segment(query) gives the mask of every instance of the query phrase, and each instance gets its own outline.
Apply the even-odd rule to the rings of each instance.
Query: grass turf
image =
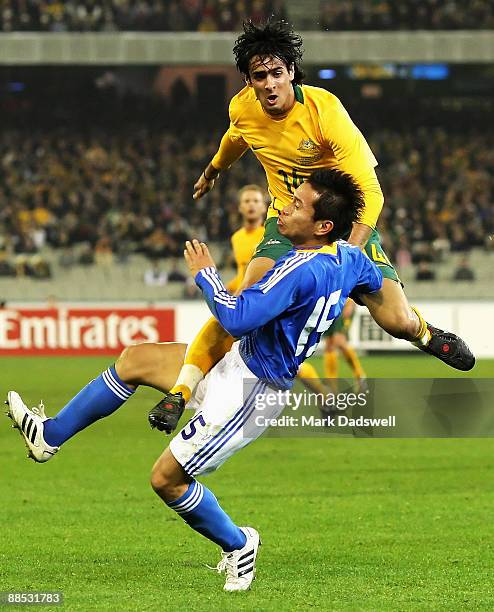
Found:
[[[9,428],[7,419],[0,421],[0,518],[3,526],[0,542],[0,591],[63,590],[66,608],[72,610],[297,610],[301,609],[376,610],[492,609],[494,605],[492,537],[493,473],[492,443],[490,439],[302,439],[263,438],[231,459],[220,471],[204,480],[237,522],[258,527],[264,543],[259,556],[258,579],[249,593],[229,594],[222,592],[223,578],[204,568],[218,561],[216,546],[194,533],[156,498],[148,484],[148,471],[166,443],[162,436],[148,428],[145,415],[159,393],[143,388],[116,414],[73,439],[49,465],[37,465],[26,459],[20,436]],[[108,363],[104,358],[11,358],[2,360],[2,392],[14,387],[32,404],[42,397],[51,414]],[[435,360],[420,356],[369,357],[363,362],[369,375],[418,377],[457,375]],[[493,361],[478,363],[472,375],[487,376],[493,371]]]

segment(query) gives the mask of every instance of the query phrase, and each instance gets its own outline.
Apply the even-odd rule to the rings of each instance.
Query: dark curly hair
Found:
[[[285,21],[278,21],[268,20],[265,24],[255,25],[251,19],[243,23],[244,33],[238,37],[233,48],[237,69],[249,80],[249,67],[250,61],[254,56],[258,56],[262,59],[269,57],[276,57],[284,63],[287,69],[294,68],[294,84],[300,84],[305,76],[299,65],[302,59],[303,51],[303,43],[301,37],[293,31],[292,26]]]
[[[359,222],[364,206],[364,197],[359,187],[351,176],[336,170],[323,169],[313,171],[308,179],[309,184],[321,195],[314,204],[314,221],[323,220],[331,220],[335,226],[327,236],[328,243],[344,237],[350,233],[354,222]]]

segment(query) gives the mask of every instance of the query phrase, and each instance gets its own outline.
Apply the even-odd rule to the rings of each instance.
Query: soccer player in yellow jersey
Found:
[[[287,253],[293,245],[279,233],[277,224],[279,212],[293,200],[295,190],[314,170],[324,168],[336,169],[352,176],[364,194],[365,206],[363,213],[347,238],[348,242],[362,249],[380,268],[385,279],[379,297],[368,295],[361,299],[377,323],[391,335],[408,340],[451,366],[461,370],[471,370],[476,360],[461,338],[427,324],[417,310],[409,305],[396,272],[382,248],[376,225],[383,203],[383,196],[375,171],[377,162],[364,137],[352,121],[339,99],[324,89],[302,84],[303,73],[300,67],[302,56],[302,39],[284,22],[270,21],[259,27],[248,21],[233,48],[237,67],[245,81],[245,87],[231,99],[229,110],[230,126],[222,138],[218,151],[194,185],[194,199],[200,198],[211,190],[218,176],[249,150],[255,155],[265,170],[271,202],[268,211],[264,237],[247,269],[240,291],[260,280],[278,258]],[[176,384],[162,402],[163,411],[157,409],[150,413],[150,422],[160,429],[160,417],[166,418],[166,409],[172,411],[190,397],[191,391],[203,376],[222,355],[218,350],[227,334],[216,323],[214,329],[206,325],[192,344]]]
[[[263,238],[264,232],[264,223],[266,215],[266,209],[265,194],[260,186],[253,184],[249,184],[241,188],[239,192],[239,211],[242,217],[242,227],[233,234],[231,238],[231,242],[237,270],[236,277],[229,282],[227,287],[230,292],[235,292],[241,285],[247,268],[254,254],[256,248]]]

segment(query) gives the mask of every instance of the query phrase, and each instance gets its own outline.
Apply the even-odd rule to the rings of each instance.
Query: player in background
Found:
[[[324,353],[324,377],[329,380],[334,392],[338,393],[338,351],[342,354],[352,371],[358,391],[363,391],[367,388],[366,379],[366,375],[355,349],[351,346],[348,340],[349,331],[355,312],[356,306],[352,299],[348,299],[339,318],[335,321],[329,329],[324,335],[325,340]]]
[[[231,335],[241,338],[199,384],[191,401],[197,413],[176,436],[154,465],[151,480],[152,487],[169,508],[179,514],[190,527],[221,547],[223,556],[216,569],[226,573],[225,591],[241,591],[249,588],[255,575],[255,564],[260,541],[258,532],[251,527],[240,527],[227,515],[211,491],[195,478],[215,470],[231,456],[261,435],[283,409],[284,396],[277,391],[290,389],[300,365],[315,349],[323,333],[340,313],[348,296],[380,291],[382,284],[382,272],[357,248],[338,240],[358,218],[363,208],[362,194],[351,177],[340,172],[324,170],[312,173],[308,181],[296,189],[291,203],[282,212],[278,220],[281,235],[285,236],[295,245],[260,281],[235,297],[226,290],[205,245],[196,241],[186,243],[186,261],[214,316]],[[134,393],[138,384],[155,384],[144,373],[148,366],[153,373],[154,361],[150,361],[149,345],[143,344],[125,350],[115,364],[81,390],[54,418],[46,418],[43,408],[30,411],[16,392],[8,392],[9,415],[20,432],[33,458],[41,462],[49,460],[67,440],[96,420],[114,412]]]
[[[237,67],[245,81],[245,87],[232,98],[229,107],[230,126],[221,141],[218,151],[194,185],[194,199],[201,198],[212,189],[218,176],[250,149],[265,170],[271,201],[268,211],[264,237],[247,269],[240,291],[258,281],[291,247],[290,242],[278,232],[277,219],[285,206],[290,204],[294,191],[314,170],[326,168],[339,170],[352,176],[364,194],[365,205],[361,219],[346,236],[350,243],[359,247],[380,267],[384,277],[384,284],[379,296],[364,296],[363,302],[378,325],[394,337],[405,339],[457,369],[470,370],[476,361],[466,344],[455,335],[436,328],[426,322],[417,310],[409,305],[397,273],[382,248],[376,225],[383,203],[383,196],[375,171],[377,162],[365,139],[337,97],[324,89],[302,84],[303,74],[300,65],[303,51],[301,38],[284,22],[271,21],[261,27],[247,22],[233,49]],[[163,399],[162,410],[181,410],[196,385],[219,357],[216,349],[224,340],[225,332],[217,324],[214,330],[209,326],[200,332],[194,343],[200,358],[196,363],[188,359],[171,392]],[[154,423],[159,429],[159,417]]]
[[[265,199],[265,193],[260,186],[253,184],[244,185],[238,192],[239,202],[239,212],[242,218],[242,227],[233,234],[231,238],[231,243],[236,266],[236,276],[228,283],[227,288],[233,294],[241,285],[248,265],[251,260],[256,248],[263,238],[264,230],[264,224],[267,207]]]

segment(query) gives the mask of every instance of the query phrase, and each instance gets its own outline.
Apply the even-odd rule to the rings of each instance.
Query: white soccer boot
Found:
[[[247,538],[246,545],[241,549],[230,552],[222,552],[222,558],[216,568],[219,573],[226,572],[226,581],[224,587],[224,591],[241,591],[248,590],[255,577],[255,563],[258,551],[258,548],[261,543],[259,533],[254,529],[250,527],[241,527]]]
[[[6,403],[9,407],[6,413],[14,423],[12,427],[18,429],[24,440],[29,452],[28,456],[37,462],[42,463],[47,461],[53,457],[58,451],[60,447],[53,447],[47,444],[44,439],[43,434],[44,427],[43,423],[47,418],[44,412],[44,407],[41,401],[39,407],[27,408],[18,393],[14,391],[9,391]]]

